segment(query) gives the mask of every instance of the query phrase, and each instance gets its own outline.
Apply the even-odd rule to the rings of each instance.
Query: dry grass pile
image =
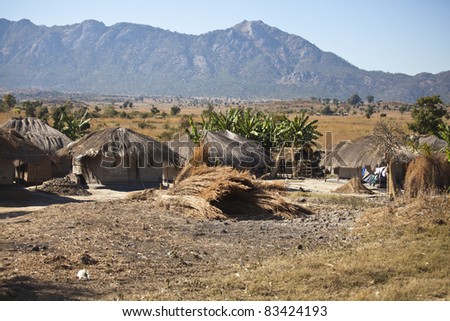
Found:
[[[345,184],[334,191],[333,190],[334,193],[351,194],[351,193],[356,194],[373,194],[373,191],[364,186],[359,178],[355,177],[354,177]]]
[[[405,182],[405,194],[411,197],[415,197],[423,193],[435,192],[435,191],[439,192],[446,191],[450,186],[450,164],[447,159],[445,154],[430,154],[432,155],[416,157],[409,165],[406,173]]]
[[[311,211],[285,198],[283,194],[284,186],[274,183],[260,181],[253,178],[248,171],[238,171],[230,167],[213,167],[201,166],[197,167],[187,166],[177,179],[175,187],[166,191],[147,191],[131,194],[131,199],[152,199],[160,205],[178,210],[190,216],[202,218],[225,218],[248,219],[291,219],[313,213]]]
[[[39,188],[39,190],[48,193],[55,194],[61,196],[88,196],[92,194],[87,191],[84,187],[77,183],[75,179],[69,175],[62,178],[57,178],[44,182]]]

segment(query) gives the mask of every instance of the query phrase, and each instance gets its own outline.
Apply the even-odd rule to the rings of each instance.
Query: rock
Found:
[[[77,274],[77,278],[80,280],[90,280],[90,275],[88,270],[86,269],[81,269],[83,270],[79,270]]]

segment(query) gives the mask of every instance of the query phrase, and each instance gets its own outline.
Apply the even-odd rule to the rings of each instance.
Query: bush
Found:
[[[119,114],[113,106],[108,106],[106,107],[105,107],[102,113],[103,117],[105,117],[112,118],[117,116]]]

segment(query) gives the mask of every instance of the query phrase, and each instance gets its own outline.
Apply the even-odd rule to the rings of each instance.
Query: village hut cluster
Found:
[[[418,195],[418,187],[426,189],[434,186],[442,190],[450,185],[450,171],[449,164],[444,157],[422,161],[404,146],[399,148],[394,159],[387,163],[386,157],[369,136],[350,141],[339,142],[336,146],[327,146],[325,151],[309,149],[281,150],[275,155],[266,150],[258,143],[247,139],[229,131],[205,132],[197,145],[186,135],[178,135],[170,142],[162,142],[125,128],[108,128],[93,132],[74,142],[66,136],[39,119],[29,117],[9,120],[0,127],[0,184],[40,184],[53,178],[71,177],[81,184],[123,185],[137,184],[144,188],[174,185],[168,192],[143,192],[133,198],[139,199],[152,195],[164,206],[194,209],[206,217],[236,216],[236,208],[246,209],[253,214],[259,211],[262,216],[274,215],[285,218],[290,217],[288,213],[309,213],[305,209],[294,206],[282,198],[280,185],[263,184],[261,178],[287,178],[287,167],[291,167],[290,178],[325,176],[330,173],[340,178],[353,180],[340,192],[370,193],[362,183],[384,187],[387,181],[386,172],[392,175],[390,184],[405,186],[411,196]],[[446,147],[446,142],[433,138],[421,138],[441,149]],[[434,178],[430,180],[427,175],[430,170]],[[252,205],[246,204],[246,199],[252,199]]]

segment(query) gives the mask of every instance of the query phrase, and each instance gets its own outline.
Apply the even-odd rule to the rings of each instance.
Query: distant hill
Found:
[[[198,36],[182,34],[144,25],[121,23],[108,27],[99,21],[90,20],[74,25],[48,27],[36,25],[26,19],[15,22],[0,18],[0,87],[10,89],[38,88],[44,90],[51,90],[113,94],[137,94],[256,98],[278,98],[313,97],[346,99],[356,92],[363,98],[371,94],[378,100],[414,101],[421,96],[439,94],[444,101],[450,102],[450,70],[437,74],[422,73],[415,76],[361,70],[331,52],[325,52],[301,37],[283,32],[260,21],[244,21],[228,29],[209,32]]]

